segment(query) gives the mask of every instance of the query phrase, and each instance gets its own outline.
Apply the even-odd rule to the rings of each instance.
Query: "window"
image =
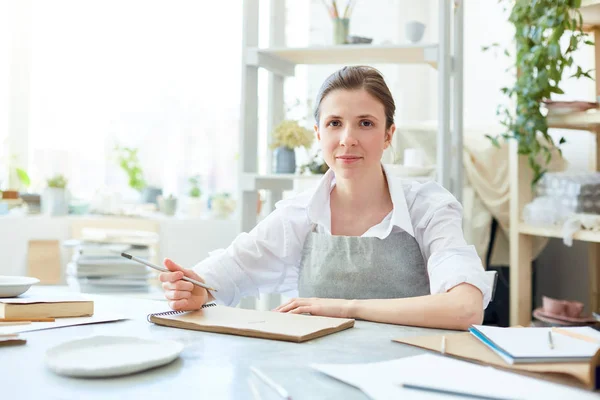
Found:
[[[91,197],[101,188],[122,192],[128,179],[113,158],[115,144],[138,148],[143,171],[149,184],[161,187],[165,193],[185,194],[188,176],[199,174],[204,177],[203,189],[211,191],[235,189],[241,66],[241,2],[232,0],[206,3],[194,0],[182,0],[175,2],[137,0],[110,0],[99,2],[75,0],[33,1],[32,18],[31,118],[29,141],[29,170],[41,189],[50,175],[61,172],[67,176],[71,190],[78,196]],[[132,189],[123,196],[133,200],[136,192]]]

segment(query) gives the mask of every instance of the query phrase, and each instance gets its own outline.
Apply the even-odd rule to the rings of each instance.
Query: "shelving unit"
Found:
[[[532,237],[537,236],[555,238],[562,238],[561,228],[554,226],[534,226],[526,224],[522,221],[521,214],[524,206],[533,199],[530,184],[532,177],[526,158],[517,154],[517,144],[514,140],[511,144],[510,159],[511,201],[510,208],[510,324],[527,326],[531,323],[532,281],[532,271],[531,267],[532,255]],[[593,150],[593,164],[591,170],[600,171],[600,142],[597,137],[600,132],[600,112],[596,110],[585,111],[547,117],[549,127],[583,130],[589,131],[596,134],[596,144]],[[574,235],[575,240],[589,242],[588,256],[590,304],[593,311],[599,311],[600,304],[600,232],[582,231]],[[581,10],[585,27],[594,35],[595,49],[595,69],[600,68],[600,0],[583,0]],[[596,75],[596,94],[600,96],[600,76]]]
[[[284,118],[284,79],[294,75],[296,65],[330,64],[337,66],[363,64],[419,64],[436,69],[439,73],[438,90],[437,180],[460,200],[462,189],[462,158],[451,155],[462,154],[462,75],[463,1],[439,0],[439,30],[438,43],[410,45],[344,45],[301,48],[287,48],[285,42],[285,1],[270,1],[269,20],[270,27],[268,48],[258,48],[259,0],[244,0],[242,41],[243,59],[240,134],[240,231],[250,231],[256,224],[257,190],[269,190],[268,212],[282,196],[283,191],[292,189],[294,179],[308,179],[297,175],[277,175],[269,173],[262,175],[258,173],[258,68],[265,68],[269,73],[267,132],[271,132],[274,126]],[[267,161],[266,171],[271,171],[270,157]]]

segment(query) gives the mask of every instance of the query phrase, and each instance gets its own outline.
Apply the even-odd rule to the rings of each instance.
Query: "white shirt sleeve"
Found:
[[[257,296],[259,292],[275,292],[282,293],[297,289],[298,272],[303,245],[310,226],[306,214],[306,208],[284,203],[278,204],[278,208],[270,214],[250,232],[239,234],[229,247],[211,252],[208,258],[202,261],[193,268],[209,284],[219,290],[212,294],[218,302],[227,305],[236,305],[244,296]]]
[[[431,182],[423,184],[414,184],[408,192],[406,197],[415,233],[415,238],[419,244],[426,260],[432,294],[443,293],[462,283],[468,283],[478,288],[483,293],[483,307],[486,308],[491,298],[491,286],[475,247],[466,243],[462,228],[462,206],[450,193],[436,183]]]

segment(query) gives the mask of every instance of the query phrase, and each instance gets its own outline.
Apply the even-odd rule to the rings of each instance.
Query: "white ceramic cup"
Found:
[[[423,37],[425,30],[425,25],[418,21],[408,21],[405,26],[405,34],[408,41],[412,43],[416,43],[420,41]]]
[[[424,150],[420,148],[408,148],[404,150],[404,160],[403,165],[409,167],[422,167],[426,166],[426,159]]]

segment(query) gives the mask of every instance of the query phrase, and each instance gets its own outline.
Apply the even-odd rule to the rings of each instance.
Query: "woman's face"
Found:
[[[395,129],[394,124],[386,131],[386,123],[385,110],[383,104],[364,89],[354,90],[337,89],[329,93],[321,102],[319,124],[314,126],[323,154],[324,160],[338,177],[350,178],[379,168],[383,151],[389,146]]]

